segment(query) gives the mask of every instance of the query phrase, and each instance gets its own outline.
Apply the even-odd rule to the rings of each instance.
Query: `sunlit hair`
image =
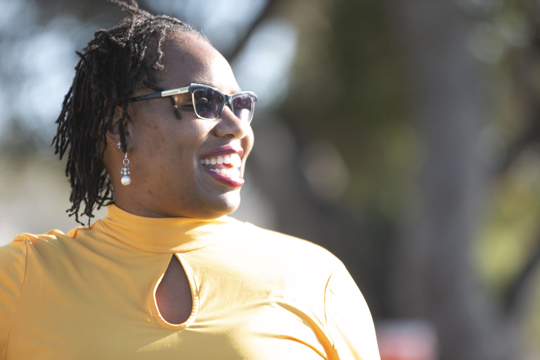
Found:
[[[123,124],[124,120],[131,121],[127,111],[130,97],[136,89],[147,88],[157,91],[163,91],[156,83],[155,72],[164,68],[161,62],[163,55],[162,47],[168,33],[188,33],[206,41],[205,37],[189,25],[173,17],[164,15],[153,15],[139,8],[136,2],[132,0],[128,3],[118,0],[109,0],[119,6],[130,15],[117,26],[107,30],[98,30],[83,52],[77,52],[80,58],[72,85],[64,99],[61,112],[57,120],[58,128],[52,143],[61,160],[67,151],[66,175],[69,179],[71,186],[71,208],[66,211],[80,223],[79,215],[89,216],[89,224],[94,209],[112,203],[112,185],[102,160],[103,154],[106,148],[106,132],[111,128],[116,105],[122,109],[122,117],[118,124],[122,150],[127,151]],[[84,212],[79,211],[84,201]]]

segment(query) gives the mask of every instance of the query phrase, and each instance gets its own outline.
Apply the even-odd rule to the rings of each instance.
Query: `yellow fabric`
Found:
[[[95,222],[90,228],[77,228],[67,234],[54,230],[44,235],[21,234],[10,244],[0,248],[0,359],[115,359],[322,359],[379,359],[372,319],[363,297],[341,262],[324,249],[305,241],[263,229],[226,217],[215,220],[197,220],[181,218],[154,219],[134,216],[111,205],[106,218]],[[160,315],[155,302],[154,292],[172,257],[176,255],[184,268],[192,290],[193,306],[191,316],[184,324],[168,324]]]

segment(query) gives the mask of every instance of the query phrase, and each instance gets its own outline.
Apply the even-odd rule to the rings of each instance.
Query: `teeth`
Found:
[[[237,168],[233,168],[229,169],[208,169],[222,176],[232,179],[236,179],[240,178],[240,170]]]
[[[237,179],[240,178],[240,172],[238,168],[234,168],[229,170],[229,177],[233,179]]]
[[[238,167],[241,165],[241,160],[239,155],[237,154],[231,154],[230,157],[230,162],[233,166]]]
[[[243,164],[239,154],[234,153],[230,154],[221,155],[214,157],[210,157],[200,160],[201,164],[206,165],[220,165],[225,164],[231,166],[233,166],[229,168],[210,168],[210,170],[222,176],[232,179],[240,179],[240,171],[239,167]]]
[[[237,154],[226,154],[226,155],[201,159],[201,164],[207,165],[224,164],[230,164],[234,166],[234,167],[238,167],[241,166],[242,162],[240,156]]]

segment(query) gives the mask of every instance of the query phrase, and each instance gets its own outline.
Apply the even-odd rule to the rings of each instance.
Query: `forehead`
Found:
[[[240,90],[230,66],[226,59],[208,43],[190,34],[177,34],[169,36],[163,45],[163,62],[164,68],[160,73],[160,84],[163,88],[170,89],[185,86],[191,83],[197,83],[209,85],[217,88],[226,93],[234,93]]]

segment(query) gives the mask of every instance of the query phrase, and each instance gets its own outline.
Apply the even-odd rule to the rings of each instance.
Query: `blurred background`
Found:
[[[432,360],[493,360],[540,359],[540,175],[540,0],[265,0],[139,0],[142,7],[152,12],[171,14],[198,27],[231,62],[241,88],[255,91],[260,99],[253,125],[257,143],[248,164],[242,206],[233,216],[255,224],[304,238],[326,247],[344,261],[368,301],[375,320],[383,359]],[[113,26],[124,17],[118,7],[103,0],[0,0],[0,244],[8,243],[19,232],[43,233],[55,227],[66,232],[77,224],[64,213],[69,206],[69,185],[64,175],[64,164],[56,160],[49,145],[56,131],[54,123],[72,79],[77,58],[74,51],[82,49],[98,29]]]

